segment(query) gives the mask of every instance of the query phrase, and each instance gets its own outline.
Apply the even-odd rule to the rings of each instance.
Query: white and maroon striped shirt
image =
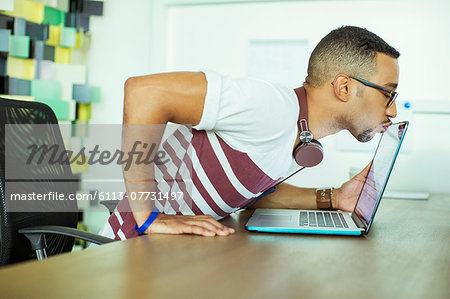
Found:
[[[204,108],[200,123],[191,130],[182,125],[164,141],[160,147],[171,160],[167,163],[155,166],[155,177],[158,182],[157,191],[163,194],[182,192],[183,196],[182,200],[159,200],[154,203],[159,211],[169,214],[200,215],[211,215],[218,220],[245,206],[264,191],[272,186],[285,175],[292,163],[292,151],[297,132],[296,122],[299,114],[298,100],[293,90],[283,86],[255,79],[234,79],[210,71],[204,72],[208,82]],[[99,234],[121,240],[136,236],[134,219],[129,209],[127,200],[122,200]]]

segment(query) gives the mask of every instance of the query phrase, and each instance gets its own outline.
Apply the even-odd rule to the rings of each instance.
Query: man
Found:
[[[248,78],[235,79],[210,71],[195,73],[169,73],[130,78],[125,85],[124,110],[124,128],[134,124],[145,125],[175,123],[193,125],[192,133],[184,128],[179,129],[162,144],[161,148],[172,154],[173,166],[135,167],[133,174],[123,171],[128,195],[150,190],[166,194],[173,191],[182,191],[185,199],[183,203],[174,203],[154,201],[145,204],[132,200],[123,200],[104,228],[102,234],[119,239],[125,239],[143,233],[194,234],[206,236],[224,236],[234,233],[233,229],[225,227],[218,220],[252,203],[253,199],[285,177],[293,161],[293,151],[299,143],[299,103],[295,91],[280,85]],[[376,133],[384,131],[391,123],[390,119],[396,116],[395,98],[399,72],[397,60],[400,54],[377,35],[359,27],[345,26],[332,31],[319,42],[310,57],[307,76],[303,86],[307,104],[309,129],[316,140],[346,129],[360,142],[366,142],[372,139]],[[281,183],[274,192],[260,200],[252,207],[314,209],[318,208],[315,189],[301,188]],[[332,192],[329,208],[353,210],[368,169],[367,166],[361,173]],[[123,149],[129,149],[134,141],[148,135],[123,130]],[[151,141],[159,144],[162,133],[158,131],[158,137]],[[128,204],[132,212],[125,212]]]

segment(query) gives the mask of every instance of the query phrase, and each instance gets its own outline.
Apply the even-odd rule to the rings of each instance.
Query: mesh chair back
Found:
[[[66,192],[76,193],[78,181],[72,174],[70,165],[61,163],[39,165],[35,163],[27,164],[21,163],[30,157],[29,145],[58,145],[61,151],[66,152],[55,114],[47,105],[37,102],[19,101],[0,98],[0,173],[1,177],[0,190],[0,265],[3,265],[36,258],[35,253],[31,248],[29,241],[23,235],[17,234],[20,228],[42,225],[58,225],[76,228],[78,217],[76,200],[72,201],[62,201],[29,202],[25,201],[25,205],[33,204],[33,211],[13,211],[9,208],[7,195],[9,190],[18,190],[23,194],[39,193],[43,194],[62,189]],[[47,255],[52,255],[70,251],[74,242],[73,238],[57,235],[46,235],[47,243]]]

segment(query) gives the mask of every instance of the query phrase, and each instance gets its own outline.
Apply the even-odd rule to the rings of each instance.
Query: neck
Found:
[[[343,129],[338,124],[337,117],[338,119],[338,109],[330,99],[332,99],[333,95],[323,88],[314,88],[304,83],[304,89],[305,87],[308,107],[308,122],[309,128],[315,139],[320,139],[326,136],[335,134]]]

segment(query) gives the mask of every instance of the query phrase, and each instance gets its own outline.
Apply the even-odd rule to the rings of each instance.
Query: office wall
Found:
[[[399,104],[411,101],[413,113],[400,109],[401,117],[411,120],[411,127],[405,142],[405,151],[400,155],[388,189],[400,191],[424,191],[438,193],[450,193],[450,186],[447,182],[446,173],[450,163],[448,155],[450,148],[448,125],[450,100],[447,89],[447,71],[450,67],[450,20],[448,16],[450,5],[449,1],[298,1],[215,4],[186,5],[190,3],[203,1],[183,1],[168,1],[166,71],[213,69],[225,74],[236,76],[246,76],[249,40],[307,40],[310,52],[320,39],[331,30],[345,24],[361,26],[377,33],[399,50],[402,55],[399,60],[400,66]],[[339,140],[351,140],[345,132],[323,139],[326,153],[325,160],[320,166],[297,175],[291,182],[304,186],[339,185],[347,179],[350,168],[362,168],[371,160],[372,153],[358,150],[365,148],[356,143],[350,146],[356,151],[340,151]],[[304,77],[298,77],[298,86],[303,82]]]
[[[123,87],[126,79],[132,76],[148,74],[150,69],[150,37],[152,33],[152,1],[142,0],[125,1],[121,0],[106,0],[104,4],[103,16],[99,18],[91,18],[90,28],[92,39],[88,60],[90,67],[88,71],[89,80],[92,85],[100,86],[102,93],[102,101],[93,106],[91,124],[121,124],[123,115]],[[100,191],[108,191],[111,183],[107,181],[94,183],[88,181],[95,178],[99,180],[110,177],[109,173],[103,174],[97,169],[92,169],[82,177],[88,180],[83,182],[82,187],[86,190],[96,189]],[[104,224],[109,215],[104,207],[100,207],[97,212],[88,212],[84,214],[84,221],[92,232],[98,232]],[[103,171],[108,172],[111,168],[105,167]],[[123,192],[125,188],[123,183],[116,182],[123,185]],[[117,129],[117,125],[111,128]]]
[[[109,0],[104,3],[103,18],[92,19],[90,25],[92,37],[91,47],[89,55],[89,77],[91,84],[101,87],[103,101],[93,108],[91,123],[98,124],[117,124],[122,123],[123,103],[123,87],[126,79],[132,76],[148,74],[150,67],[150,39],[152,32],[152,1],[142,0],[125,1],[121,0]]]
[[[405,151],[400,156],[389,186],[390,190],[424,191],[440,193],[450,193],[450,187],[446,179],[446,170],[450,164],[448,156],[450,145],[448,128],[450,100],[447,90],[447,71],[450,67],[450,20],[446,17],[450,11],[450,3],[444,0],[416,1],[223,1],[217,5],[217,1],[171,0],[135,0],[131,1],[109,0],[104,4],[104,16],[91,21],[92,42],[89,60],[89,81],[101,87],[103,101],[94,107],[92,123],[120,123],[122,119],[123,84],[129,76],[167,71],[211,69],[235,76],[246,75],[248,45],[250,40],[307,40],[310,52],[320,38],[333,29],[344,24],[363,26],[377,33],[401,52],[400,69],[399,103],[411,101],[414,113],[399,112],[412,122],[405,144]],[[366,151],[341,151],[339,144],[351,142],[345,132],[321,140],[326,150],[325,160],[323,164],[292,179],[293,183],[305,186],[338,185],[347,180],[349,168],[361,168],[371,159],[371,153]],[[364,149],[362,145],[352,140],[350,147]],[[304,77],[298,77],[298,83],[303,82]]]

